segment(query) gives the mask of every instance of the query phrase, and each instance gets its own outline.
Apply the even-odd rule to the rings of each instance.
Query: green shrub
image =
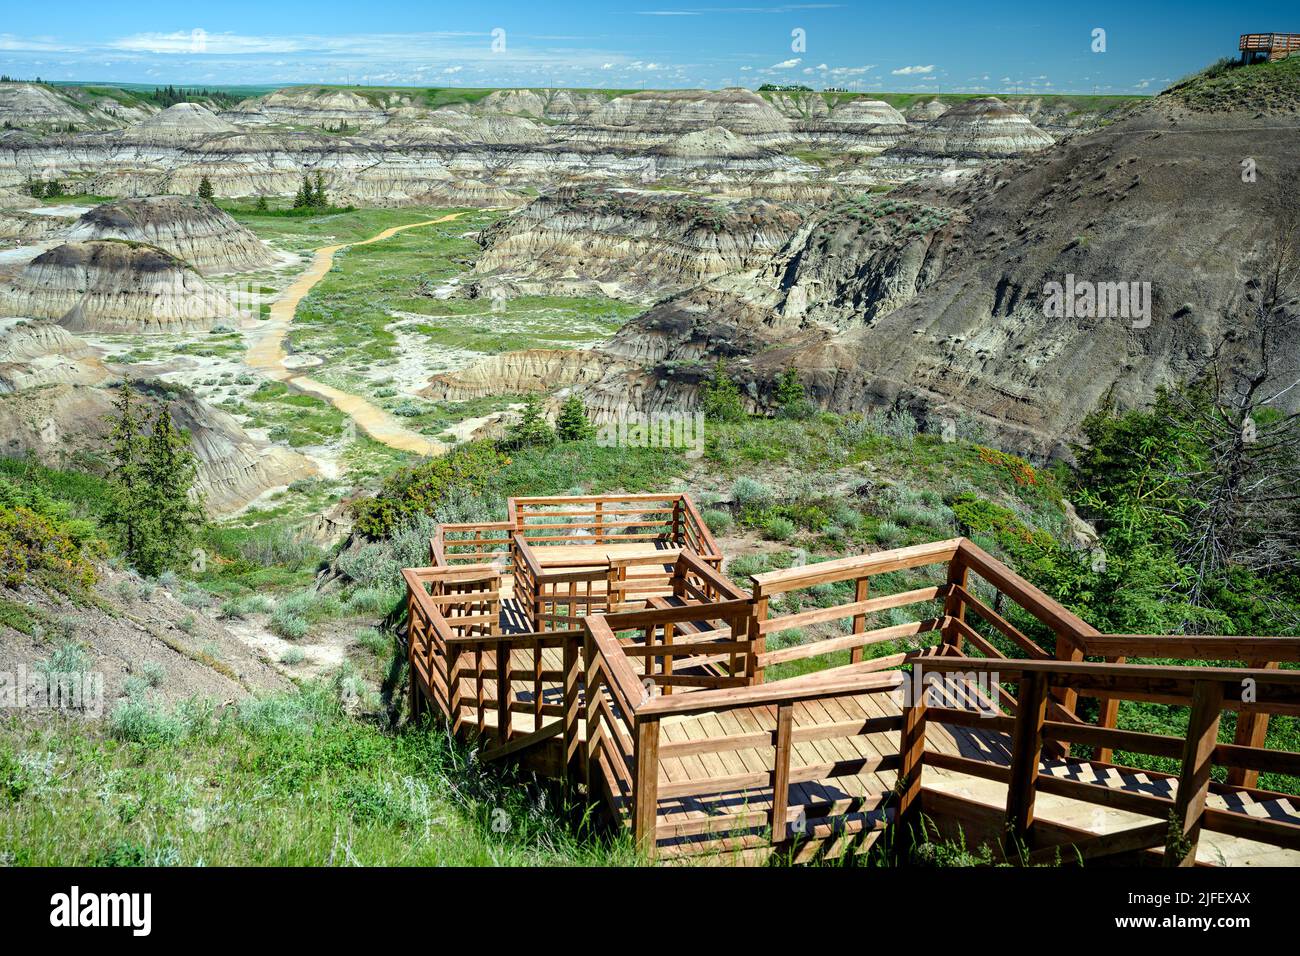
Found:
[[[763,535],[770,540],[777,541],[787,541],[793,536],[796,530],[796,526],[794,522],[787,518],[776,516],[766,520],[763,525]]]
[[[362,628],[356,632],[356,640],[362,646],[378,657],[385,657],[393,650],[393,640],[375,628]]]
[[[767,485],[754,479],[746,477],[740,477],[734,484],[732,490],[732,497],[736,504],[743,509],[763,510],[772,506],[776,499],[775,492]]]
[[[91,559],[104,553],[103,543],[89,537],[89,525],[60,516],[60,508],[51,506],[45,514],[26,505],[0,505],[0,583],[15,588],[33,579],[40,584],[63,591],[72,584],[88,589],[97,578]],[[0,488],[10,483],[0,478]]]
[[[121,740],[138,743],[172,743],[185,737],[189,729],[185,721],[179,714],[170,712],[158,703],[141,695],[131,696],[119,703],[110,714],[109,727],[111,735]]]
[[[734,519],[730,512],[721,509],[705,508],[701,516],[709,530],[716,534],[725,534],[732,530],[734,523]]]
[[[887,549],[899,546],[906,539],[906,530],[892,521],[880,521],[872,530],[872,537],[878,544]]]
[[[355,615],[368,614],[387,615],[405,596],[401,590],[376,587],[366,587],[354,590],[344,603],[344,608],[347,613]]]
[[[419,514],[432,514],[437,505],[453,491],[462,495],[481,496],[510,459],[488,442],[471,442],[414,467],[400,470],[385,479],[376,495],[359,499],[353,505],[357,532],[372,538],[384,538],[410,519]]]
[[[82,673],[89,668],[89,658],[84,648],[79,644],[73,641],[65,641],[55,648],[50,657],[39,663],[38,668],[48,674]]]

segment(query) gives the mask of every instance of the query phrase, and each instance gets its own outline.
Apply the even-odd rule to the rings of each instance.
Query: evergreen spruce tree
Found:
[[[534,393],[525,397],[525,407],[519,420],[509,426],[502,442],[503,447],[510,449],[520,449],[530,447],[544,447],[554,444],[556,437],[555,432],[545,418],[540,397]]]
[[[312,200],[310,204],[315,207],[322,208],[326,207],[328,203],[325,191],[322,172],[318,170],[315,174],[314,190],[312,192]]]
[[[112,485],[105,520],[127,562],[142,573],[155,575],[175,566],[188,554],[196,532],[203,522],[202,504],[191,495],[197,478],[197,462],[189,447],[189,436],[175,428],[169,405],[162,408],[147,435],[143,412],[137,408],[132,387],[125,383],[114,406],[116,411],[109,437]]]
[[[312,205],[313,193],[311,183],[308,177],[304,175],[302,183],[295,195],[293,202],[293,208],[297,209],[306,208]]]
[[[739,387],[727,372],[725,360],[718,359],[712,378],[705,384],[703,403],[704,412],[708,418],[721,421],[733,421],[742,419],[745,414],[741,400]]]
[[[815,411],[815,405],[807,399],[804,386],[798,379],[797,371],[793,368],[787,368],[778,378],[775,395],[779,408],[779,414],[783,417],[801,419],[811,416]]]
[[[109,459],[112,465],[110,472],[112,482],[105,522],[121,550],[132,563],[147,533],[145,526],[145,492],[143,472],[144,440],[140,415],[133,402],[133,390],[129,383],[125,383],[114,406],[116,413],[109,436]]]
[[[576,396],[570,396],[563,404],[556,420],[555,429],[557,437],[562,441],[583,441],[594,437],[595,429],[588,419],[583,401]]]
[[[214,191],[212,185],[208,176],[204,175],[201,179],[197,194],[199,198],[210,202],[214,201]]]
[[[177,565],[188,555],[196,533],[204,519],[202,507],[193,494],[197,476],[197,461],[190,448],[188,435],[175,427],[169,402],[159,411],[146,444],[143,465],[146,510],[149,532],[136,567],[144,573],[154,575]]]

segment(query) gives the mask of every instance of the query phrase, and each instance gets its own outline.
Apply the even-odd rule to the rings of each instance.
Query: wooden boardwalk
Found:
[[[506,523],[442,526],[431,545],[433,567],[408,570],[412,714],[429,708],[483,746],[484,760],[509,759],[582,787],[653,856],[666,860],[760,863],[774,857],[799,862],[862,852],[884,838],[891,853],[925,831],[990,844],[1016,861],[1085,858],[1114,862],[1300,864],[1300,801],[1256,788],[1259,769],[1300,776],[1300,755],[1263,749],[1268,713],[1300,714],[1300,673],[1276,670],[1276,661],[1300,661],[1300,640],[1280,638],[1167,638],[1102,635],[963,539],[758,575],[744,591],[720,573],[721,555],[685,495],[514,499]],[[1152,700],[1190,707],[1186,738],[1133,733],[1114,726],[1120,699]],[[850,663],[775,682],[764,680],[767,667],[848,650]],[[774,598],[837,582],[855,582],[851,600],[815,605],[786,600],[774,617]],[[1012,602],[1057,635],[1054,653],[1044,649],[994,608]],[[1165,775],[1111,764],[1120,749],[1181,759],[1182,771]],[[1124,663],[1139,656],[1247,661],[1246,669],[1180,668]],[[879,595],[868,582],[887,572],[911,572],[923,587]],[[1220,712],[1238,710],[1234,744],[1215,744]],[[1083,723],[1074,710],[1081,695],[1102,699],[1098,724]],[[797,628],[812,639],[768,651],[765,638]],[[920,608],[910,623],[878,625],[876,615],[897,608]],[[1232,695],[1246,677],[1260,684],[1259,702],[1234,702]],[[1227,767],[1227,784],[1210,779],[1215,765]],[[1070,756],[1072,744],[1091,747],[1088,759]],[[1181,823],[1178,841],[1170,843],[1170,817]]]

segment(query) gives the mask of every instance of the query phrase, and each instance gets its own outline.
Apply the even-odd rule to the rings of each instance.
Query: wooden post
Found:
[[[738,616],[730,621],[731,630],[730,640],[738,643],[744,641],[748,631],[748,616]],[[741,670],[739,652],[733,650],[730,657],[729,666],[729,676],[737,677]],[[747,661],[745,669],[748,684],[753,684],[751,669],[748,664],[750,658],[747,653]]]
[[[635,721],[635,742],[634,751],[635,773],[634,781],[633,832],[635,843],[650,859],[654,858],[656,849],[658,756],[659,738],[659,718],[637,717]]]
[[[1097,725],[1101,727],[1114,729],[1117,725],[1118,713],[1120,702],[1119,698],[1112,697],[1101,700],[1100,704]],[[1097,748],[1096,758],[1099,763],[1111,763],[1113,758],[1113,748],[1101,746]],[[1108,657],[1105,662],[1122,664],[1126,662],[1126,657]]]
[[[502,745],[509,741],[511,720],[510,699],[513,692],[509,674],[511,665],[511,655],[508,641],[498,641],[496,645],[496,669],[497,675],[496,686],[497,708],[497,738]]]
[[[483,659],[484,655],[484,645],[480,643],[474,645],[475,665],[475,690],[476,698],[475,707],[477,723],[477,730],[479,735],[483,735],[486,729],[485,714],[484,671]]]
[[[897,800],[894,813],[894,841],[893,852],[900,858],[910,845],[920,824],[922,773],[925,748],[926,716],[925,688],[905,683],[903,687],[907,695],[903,708],[899,750],[900,762],[896,785]]]
[[[417,647],[418,623],[416,615],[416,601],[413,594],[408,594],[407,625],[408,653],[408,719],[413,724],[418,723],[420,712],[420,706],[417,671],[415,665]]]
[[[544,696],[543,669],[544,659],[544,652],[540,637],[534,640],[533,669],[533,700],[534,731],[541,729],[543,716],[542,711]]]
[[[598,501],[594,503],[595,525],[595,544],[605,544],[605,530],[603,506],[603,501]]]
[[[869,595],[869,578],[865,575],[857,579],[854,600],[860,602],[867,600]],[[852,633],[857,634],[866,633],[866,614],[859,614],[854,616],[852,626]],[[864,656],[864,648],[859,645],[851,649],[850,658],[851,663],[861,663]]]
[[[568,783],[572,786],[578,784],[584,769],[584,762],[580,759],[579,746],[579,716],[580,712],[579,685],[580,668],[579,637],[571,635],[566,637],[563,649],[563,697],[564,707],[563,748],[563,772]]]
[[[462,692],[460,672],[460,659],[461,653],[460,646],[456,644],[448,644],[447,651],[448,696],[449,718],[453,735],[459,731],[462,706]]]
[[[1234,744],[1247,747],[1259,748],[1264,747],[1269,720],[1269,714],[1265,712],[1238,712],[1234,740]],[[1259,770],[1234,767],[1229,769],[1226,780],[1228,785],[1252,788],[1258,785]],[[1278,662],[1256,661],[1247,661],[1247,666],[1254,669],[1278,669]]]
[[[768,596],[760,596],[758,584],[754,590],[753,613],[749,621],[750,649],[747,664],[747,670],[751,684],[761,684],[764,680],[764,669],[758,665],[757,657],[765,652],[765,636],[759,631],[760,625],[767,620],[768,612]]]
[[[787,839],[788,831],[786,818],[789,798],[789,782],[792,742],[793,718],[793,705],[789,703],[779,705],[777,712],[771,827],[773,844],[781,844]]]
[[[600,717],[598,699],[601,692],[599,666],[594,642],[589,632],[584,635],[583,661],[585,665],[585,703],[586,777],[589,795],[593,798],[597,797],[596,784],[601,772],[598,757],[598,733]]]
[[[1083,652],[1067,635],[1056,633],[1056,660],[1070,662],[1081,662],[1085,656]],[[1051,695],[1063,709],[1074,715],[1077,706],[1078,694],[1074,688],[1054,688]],[[1053,754],[1068,758],[1071,748],[1068,743],[1053,741],[1051,749]]]
[[[674,623],[670,621],[663,624],[663,645],[668,652],[664,655],[661,667],[661,673],[665,676],[672,676],[674,658],[671,653],[674,637]],[[672,683],[664,682],[662,693],[666,695],[671,695],[673,688]]]
[[[1042,734],[1046,710],[1047,676],[1040,672],[1024,672],[1020,678],[1017,697],[1018,705],[1011,741],[1012,754],[1006,806],[1006,830],[1019,849],[1021,845],[1030,848],[1031,829],[1034,821],[1034,807],[1043,739]]]
[[[947,583],[950,587],[959,586],[964,589],[968,587],[969,567],[959,552],[950,561],[948,570]],[[943,615],[966,622],[966,603],[959,594],[951,591],[945,599]],[[948,644],[958,653],[963,649],[964,636],[954,629],[951,634],[946,629],[943,635],[943,643]]]
[[[1191,708],[1169,837],[1165,848],[1164,864],[1168,867],[1194,866],[1211,774],[1213,749],[1216,745],[1223,701],[1223,684],[1218,681],[1199,680],[1194,683]]]

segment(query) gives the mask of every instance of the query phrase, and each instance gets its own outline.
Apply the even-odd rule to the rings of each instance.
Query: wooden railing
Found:
[[[431,563],[435,566],[505,562],[504,570],[510,571],[512,525],[508,522],[486,522],[482,523],[458,523],[438,525],[430,542]]]
[[[559,735],[562,740],[559,776],[578,764],[580,655],[583,633],[577,630],[505,634],[500,627],[501,568],[491,564],[403,570],[408,589],[408,653],[411,670],[411,711],[417,718],[427,701],[433,704],[456,733],[471,727],[480,738],[493,740],[484,753],[485,760],[504,757]]]
[[[981,717],[978,726],[1007,731],[1013,744],[1010,767],[927,750],[923,764],[1006,783],[1005,826],[1013,852],[1023,852],[1031,863],[1061,856],[1061,847],[1036,847],[1033,830],[1036,793],[1043,792],[1157,818],[1157,823],[1094,838],[1065,851],[1064,858],[1091,858],[1163,847],[1165,865],[1192,865],[1202,829],[1300,851],[1300,826],[1266,817],[1256,817],[1206,806],[1214,767],[1300,775],[1300,753],[1218,743],[1219,721],[1224,710],[1247,714],[1300,714],[1300,672],[1219,668],[1043,661],[1012,661],[946,657],[924,662],[924,670],[941,673],[996,672],[998,679],[1017,681],[1019,707],[1015,717]],[[1045,742],[1090,744],[1181,760],[1173,798],[1041,774],[1039,762]],[[1079,693],[1116,699],[1182,704],[1190,707],[1188,730],[1182,738],[1046,720],[1048,684],[1070,687]],[[928,705],[920,694],[910,717],[922,726],[929,720],[972,723],[971,713]]]
[[[870,579],[877,575],[952,561],[960,545],[960,538],[932,544],[824,562],[754,575],[752,596],[754,612],[750,630],[754,646],[754,679],[763,682],[765,669],[771,665],[810,658],[839,651],[849,651],[851,664],[862,664],[866,647],[943,629],[944,616],[941,612],[921,621],[882,628],[867,629],[868,615],[889,609],[947,600],[949,587],[928,587],[885,596],[870,597]],[[772,600],[779,595],[846,581],[854,582],[853,601],[774,617],[770,616]],[[779,632],[851,619],[851,634],[820,639],[772,651],[766,649],[768,637]],[[871,667],[879,669],[897,666],[907,657],[906,653],[873,661]]]
[[[682,493],[609,496],[566,496],[513,498],[509,500],[510,526],[533,546],[623,544],[659,542],[690,549],[716,566],[721,562],[721,552],[689,496]]]
[[[1245,52],[1266,51],[1270,53],[1270,59],[1276,59],[1281,58],[1292,52],[1300,52],[1300,34],[1244,34],[1239,37],[1239,50]]]
[[[642,847],[684,846],[715,831],[742,831],[737,845],[796,848],[826,832],[873,834],[887,822],[914,823],[923,765],[1005,782],[1010,833],[1034,860],[1054,847],[1035,844],[1033,793],[1042,791],[1154,816],[1167,826],[1171,810],[1182,827],[1168,855],[1192,858],[1199,827],[1300,850],[1300,827],[1204,806],[1204,793],[1255,787],[1260,772],[1300,775],[1300,756],[1263,747],[1270,713],[1300,714],[1300,673],[1278,667],[1300,661],[1300,638],[1104,635],[976,546],[962,538],[754,575],[746,591],[721,573],[711,538],[693,538],[693,507],[683,495],[600,498],[513,499],[508,522],[444,526],[431,543],[434,568],[407,569],[413,712],[429,701],[457,729],[486,738],[488,758],[545,750],[556,774],[580,779],[631,824]],[[1068,756],[1071,745],[1093,747],[1092,765],[1107,769],[1116,750],[1181,760],[1177,797],[1167,798],[1040,775],[1039,756]],[[863,717],[857,698],[897,690],[910,678],[899,671],[996,675],[994,683],[928,703],[906,696],[901,715]],[[836,800],[823,807],[791,806],[789,789],[801,782],[875,771],[898,773],[894,790]],[[1011,767],[926,747],[926,724],[975,727],[1008,735]],[[1118,707],[1127,699],[1190,707],[1188,739],[1117,730]],[[733,788],[767,793],[765,804],[703,819],[660,812],[673,801],[694,800]],[[848,655],[848,665],[763,684],[766,668],[832,653]],[[1163,846],[1153,825],[1079,851],[1097,856]],[[597,527],[606,542],[687,542],[643,554],[591,548]],[[1133,664],[1142,657],[1246,663],[1243,669]],[[664,761],[700,758],[708,772],[660,779]],[[522,611],[525,633],[503,634],[499,616],[507,600]],[[768,650],[770,636],[797,628],[811,633],[804,643]],[[664,736],[664,725],[705,716],[690,739]],[[1222,710],[1238,715],[1233,744],[1215,741]],[[875,614],[917,608],[916,620],[876,627]],[[1231,703],[1242,679],[1261,687],[1258,701]],[[1099,701],[1097,724],[1079,716],[1080,697]],[[896,731],[897,749],[878,748],[865,738]],[[842,756],[818,762],[807,756],[814,743]],[[883,574],[895,574],[895,593],[880,593]],[[557,527],[577,549],[552,547]],[[903,645],[872,659],[871,648],[893,642]],[[785,598],[807,592],[817,599],[812,607]],[[533,522],[535,513],[576,528]],[[843,759],[844,746],[856,747],[862,760]],[[1210,783],[1213,768],[1227,783]],[[951,793],[933,797],[960,805]]]
[[[812,846],[832,833],[864,835],[884,828],[901,806],[889,790],[831,802],[820,808],[822,814],[809,819],[808,807],[790,807],[790,786],[846,775],[904,770],[902,752],[803,763],[795,760],[795,746],[904,730],[904,717],[895,715],[837,720],[795,726],[795,705],[866,695],[896,693],[904,677],[897,671],[885,673],[827,673],[787,681],[648,698],[635,710],[636,765],[631,817],[635,840],[644,851],[653,855],[661,841],[681,840],[688,851],[692,836],[739,833],[726,847],[742,850],[765,844],[779,846],[798,838]],[[658,812],[661,803],[738,791],[770,791],[771,799],[767,809],[749,807],[700,819],[660,822]],[[739,752],[763,755],[761,767],[747,761],[745,771],[665,783],[658,780],[661,761]],[[739,731],[672,743],[661,740],[661,723],[675,717],[712,717],[719,722],[735,712],[744,712],[745,722],[730,722]],[[589,625],[594,631],[601,627],[598,618]]]

